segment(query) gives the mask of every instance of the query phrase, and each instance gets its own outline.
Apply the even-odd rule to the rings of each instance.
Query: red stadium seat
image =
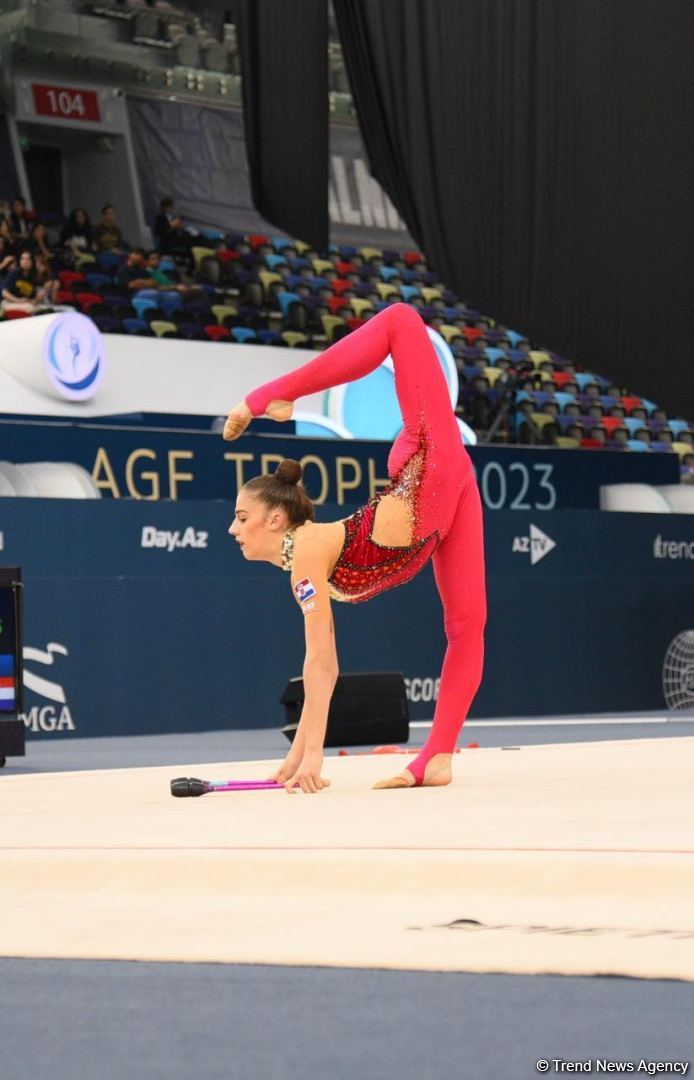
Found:
[[[4,312],[4,318],[8,320],[14,319],[18,319],[27,317],[31,317],[31,313],[17,309],[15,310],[10,309]]]
[[[354,284],[349,281],[341,279],[336,279],[331,282],[332,289],[335,294],[340,296],[347,290],[354,289]]]
[[[347,261],[339,261],[334,265],[337,272],[341,277],[345,277],[349,274],[356,273],[358,268],[354,263]]]
[[[69,290],[74,283],[82,283],[86,280],[84,275],[75,271],[65,270],[59,272],[58,276],[63,290]]]
[[[634,396],[625,396],[620,399],[628,414],[635,408],[640,408],[644,406],[641,398]]]
[[[248,238],[249,245],[255,250],[262,246],[271,244],[267,236],[260,234],[251,234]]]
[[[575,377],[570,372],[555,371],[552,376],[555,386],[560,390],[564,387],[566,383],[573,381]]]
[[[219,262],[223,265],[231,261],[240,260],[240,253],[233,250],[221,249],[216,252],[216,256]]]
[[[349,328],[351,330],[355,330],[364,325],[367,320],[361,317],[353,316],[345,319],[345,323]]]
[[[333,296],[327,299],[327,304],[333,314],[339,314],[341,310],[348,307],[348,301],[339,296]]]
[[[607,416],[602,418],[600,422],[602,427],[611,435],[615,429],[623,426],[623,421],[621,417],[615,416]]]
[[[103,302],[103,298],[100,294],[84,292],[79,292],[74,295],[73,300],[76,300],[79,306],[81,311],[87,313],[92,306]]]
[[[209,340],[218,342],[224,340],[228,340],[231,335],[228,327],[221,326],[214,324],[204,326],[204,333]]]
[[[466,327],[461,331],[466,340],[470,345],[474,344],[479,338],[483,336],[483,331],[477,327]]]
[[[58,290],[55,295],[55,302],[62,305],[68,305],[72,304],[74,307],[75,301],[75,297],[72,292],[63,290]]]
[[[420,263],[425,263],[425,257],[421,253],[410,251],[406,252],[403,252],[402,257],[406,264],[410,267]]]

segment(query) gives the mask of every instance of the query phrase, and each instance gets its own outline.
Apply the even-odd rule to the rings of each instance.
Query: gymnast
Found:
[[[451,761],[457,738],[481,679],[486,608],[481,504],[473,470],[452,409],[446,380],[424,324],[414,308],[397,302],[299,368],[254,390],[230,412],[223,433],[228,441],[239,437],[254,417],[266,416],[282,422],[291,418],[295,399],[358,379],[377,368],[391,354],[403,426],[388,455],[389,484],[350,517],[331,523],[315,523],[313,505],[300,481],[302,470],[299,462],[283,460],[274,474],[253,478],[239,490],[230,533],[248,560],[265,560],[291,573],[292,592],[304,616],[306,651],[303,673],[305,697],[300,723],[285,761],[272,777],[290,793],[316,793],[329,783],[321,778],[328,709],[339,671],[330,601],[363,602],[414,577],[432,559],[436,585],[442,601],[447,644],[432,728],[423,748],[401,774],[374,784],[377,789],[445,785],[451,782]]]

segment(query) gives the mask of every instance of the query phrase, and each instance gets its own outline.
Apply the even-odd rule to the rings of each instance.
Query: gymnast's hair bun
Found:
[[[285,459],[279,465],[276,471],[275,475],[277,479],[288,484],[297,485],[301,479],[303,471],[301,464],[295,460],[289,459]]]

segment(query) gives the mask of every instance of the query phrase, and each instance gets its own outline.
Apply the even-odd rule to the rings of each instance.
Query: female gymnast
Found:
[[[362,602],[409,580],[432,559],[436,585],[442,601],[447,645],[432,729],[421,752],[399,775],[376,783],[376,789],[450,784],[452,754],[461,728],[481,679],[486,611],[481,503],[473,471],[452,409],[446,380],[422,319],[412,307],[400,302],[387,308],[305,365],[256,389],[230,412],[224,428],[224,439],[237,439],[254,417],[266,415],[278,421],[290,419],[295,399],[361,378],[379,366],[390,353],[394,364],[395,386],[404,424],[387,458],[390,483],[350,517],[333,523],[315,524],[313,504],[300,484],[301,465],[286,459],[272,476],[255,477],[239,490],[230,533],[241,546],[246,559],[267,561],[290,572],[294,596],[304,616],[306,653],[303,671],[305,702],[291,750],[273,778],[291,792],[317,793],[329,783],[321,778],[328,707],[339,672],[330,600]]]

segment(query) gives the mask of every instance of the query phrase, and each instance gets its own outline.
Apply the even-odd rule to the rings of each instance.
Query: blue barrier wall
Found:
[[[75,462],[91,472],[104,497],[144,499],[234,499],[239,485],[260,472],[273,471],[284,456],[303,460],[308,493],[320,504],[334,503],[342,506],[366,501],[387,479],[388,443],[292,437],[277,425],[267,422],[278,434],[249,435],[227,444],[218,435],[204,432],[106,427],[103,422],[91,425],[66,422],[36,423],[0,421],[0,459],[17,463],[46,460]],[[678,457],[674,454],[637,454],[597,451],[487,446],[470,448],[483,500],[487,509],[546,512],[561,508],[598,508],[600,484],[627,482],[662,484],[679,482]]]
[[[279,726],[285,721],[278,699],[288,678],[301,673],[304,623],[289,590],[289,576],[268,564],[246,562],[226,533],[231,514],[229,503],[0,499],[1,562],[22,564],[25,581],[26,706],[29,734],[93,735]],[[489,614],[485,679],[472,711],[475,717],[663,708],[660,667],[672,637],[694,623],[694,520],[687,516],[614,514],[577,510],[536,513],[501,511],[486,514]],[[410,584],[362,605],[334,604],[338,648],[342,671],[401,670],[408,679],[413,718],[430,718],[445,644],[439,603],[430,566]],[[328,505],[320,509],[320,521],[344,516],[345,508]]]

